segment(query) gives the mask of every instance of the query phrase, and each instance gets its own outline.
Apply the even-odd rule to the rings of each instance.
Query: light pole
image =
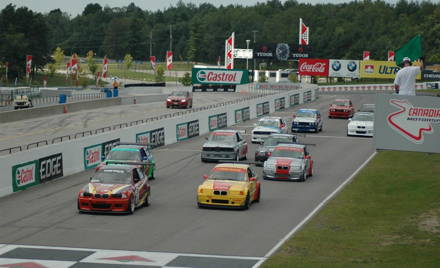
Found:
[[[258,31],[256,30],[251,31],[253,32],[253,41],[254,47],[255,49],[256,38],[256,34]],[[256,67],[256,59],[254,56],[254,66],[253,68],[255,73]]]
[[[246,70],[249,70],[248,62],[248,58],[246,58]],[[250,40],[246,40],[247,48],[248,50],[249,48]]]

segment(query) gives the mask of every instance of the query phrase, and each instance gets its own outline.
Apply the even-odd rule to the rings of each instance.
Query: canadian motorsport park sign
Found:
[[[376,94],[375,129],[374,138],[376,149],[428,152],[433,153],[440,153],[440,98],[423,96],[407,96],[384,94]]]
[[[231,70],[227,69],[207,68],[192,68],[192,84],[215,84],[232,85],[245,84],[249,83],[249,72],[246,70],[231,69]]]

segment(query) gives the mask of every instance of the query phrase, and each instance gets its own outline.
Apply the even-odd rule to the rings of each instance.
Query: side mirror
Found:
[[[256,177],[252,177],[248,180],[252,181],[256,181],[257,180]]]
[[[204,180],[208,179],[208,175],[204,174],[206,175],[203,175]]]

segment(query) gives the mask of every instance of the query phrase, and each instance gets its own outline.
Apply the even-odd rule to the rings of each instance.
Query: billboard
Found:
[[[240,70],[236,69],[230,70],[225,69],[209,68],[192,68],[192,84],[219,84],[230,85],[245,84],[249,83],[249,72],[246,70]]]
[[[147,144],[151,146],[151,148],[155,148],[166,145],[165,144],[165,133],[164,128],[161,128],[153,130],[139,133],[136,134],[136,142],[138,143]]]
[[[330,59],[329,62],[329,76],[332,77],[342,77],[359,78],[359,61],[357,60],[346,60]]]
[[[223,128],[227,127],[227,114],[225,113],[221,113],[223,114],[219,114],[213,115],[208,117],[208,120],[209,130],[212,131]]]
[[[311,58],[311,47],[306,45],[301,45],[295,44],[293,45],[285,43],[264,43],[260,44],[256,44],[253,49],[253,58],[265,59],[273,61],[284,61],[297,59],[304,58]]]
[[[197,120],[196,120],[188,122],[182,123],[176,125],[176,137],[177,141],[180,141],[188,139],[194,137],[199,136],[199,121]]]
[[[400,69],[401,68],[394,63],[396,62],[386,61],[376,61],[370,60],[368,61],[361,61],[360,64],[360,77],[363,78],[375,78],[390,79],[394,79],[396,74]],[[420,79],[421,79],[421,75],[420,74],[415,78]]]
[[[381,149],[440,153],[440,98],[435,98],[423,96],[407,96],[383,94],[378,94],[376,97],[375,128],[374,138],[376,149]]]
[[[422,74],[423,76],[423,80],[431,80],[440,81],[440,72],[433,71],[431,70],[424,70]]]
[[[300,59],[298,65],[299,74],[301,75],[316,76],[322,76],[327,77],[329,73],[329,60],[327,59]]]

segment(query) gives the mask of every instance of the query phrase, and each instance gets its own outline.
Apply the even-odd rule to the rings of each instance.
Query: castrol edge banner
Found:
[[[329,60],[327,59],[299,59],[298,69],[300,75],[317,76],[322,76],[327,77],[329,74]]]
[[[248,71],[244,70],[232,69],[233,70],[223,69],[201,68],[192,68],[192,84],[218,84],[231,85],[244,84],[249,83],[249,76]]]

